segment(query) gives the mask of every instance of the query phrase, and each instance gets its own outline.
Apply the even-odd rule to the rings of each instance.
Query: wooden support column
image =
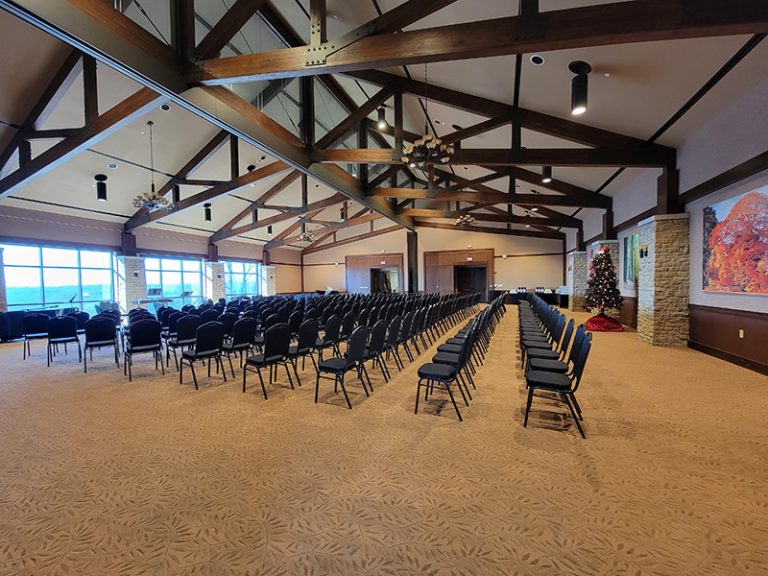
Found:
[[[368,147],[368,131],[364,123],[361,123],[358,127],[358,146],[364,149]],[[358,166],[358,173],[362,188],[366,188],[368,184],[368,165],[364,163]]]
[[[576,248],[577,251],[583,251],[586,249],[585,244],[584,233],[582,228],[578,228],[580,229],[577,229]]]
[[[302,119],[301,127],[302,137],[306,146],[311,149],[315,142],[314,83],[314,77],[309,76],[300,78],[301,86],[301,97]]]
[[[409,293],[414,293],[418,291],[418,237],[416,231],[407,231],[407,261],[408,279],[407,284]]]
[[[679,201],[679,170],[667,166],[657,180],[657,214],[673,214],[683,212],[683,207]]]
[[[612,209],[607,209],[603,216],[603,223],[601,237],[602,240],[615,240],[617,236],[614,226],[614,214]]]
[[[326,0],[310,0],[311,41],[311,47],[318,47],[327,41],[326,22]]]
[[[171,41],[173,46],[180,55],[187,59],[193,59],[195,50],[195,21],[194,0],[171,0],[170,11],[171,9]]]
[[[85,125],[87,126],[93,123],[97,119],[99,114],[98,103],[97,76],[97,63],[95,59],[88,55],[83,55],[83,77],[84,99],[84,111]]]
[[[18,147],[18,154],[19,164],[20,168],[26,167],[31,161],[31,144],[29,140],[20,140]]]
[[[219,257],[218,256],[218,248],[216,244],[210,243],[208,245],[208,256],[207,260],[210,262],[218,262]]]
[[[128,232],[123,232],[121,235],[121,252],[123,256],[137,256],[136,238],[134,235]]]

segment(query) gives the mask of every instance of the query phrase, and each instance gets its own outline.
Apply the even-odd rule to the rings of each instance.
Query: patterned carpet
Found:
[[[580,399],[588,438],[582,441],[561,405],[537,399],[528,429],[522,428],[523,388],[516,359],[516,318],[513,310],[500,325],[486,363],[478,375],[476,395],[461,424],[439,393],[414,416],[415,365],[385,384],[373,370],[375,393],[366,399],[358,385],[349,386],[354,408],[350,411],[328,383],[321,390],[321,403],[314,406],[310,370],[305,371],[304,386],[294,391],[279,383],[265,402],[255,381],[247,394],[240,393],[239,382],[202,379],[200,392],[178,381],[175,371],[163,378],[146,357],[137,361],[131,384],[110,362],[109,352],[102,352],[84,376],[73,352],[46,369],[44,345],[33,343],[33,358],[22,363],[21,344],[0,345],[0,574],[5,575],[466,575],[755,575],[768,573],[768,378],[693,351],[650,348],[630,333],[597,334]]]

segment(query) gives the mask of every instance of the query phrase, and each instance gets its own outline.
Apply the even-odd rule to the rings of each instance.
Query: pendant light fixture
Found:
[[[174,184],[172,192],[173,199],[173,203],[177,204],[181,201],[180,194],[180,187],[178,184]]]
[[[268,235],[272,235],[273,233],[272,229],[272,225],[269,225],[267,228],[267,233]]]
[[[154,122],[150,120],[146,123],[149,128],[150,160],[151,184],[151,192],[140,194],[134,198],[133,204],[136,208],[145,209],[150,212],[158,210],[167,210],[171,208],[171,202],[164,196],[156,192],[154,177],[154,159],[153,136],[153,128]]]
[[[381,131],[382,130],[386,129],[387,125],[384,106],[380,106],[378,109],[378,127]]]
[[[211,207],[211,203],[205,203],[204,206],[204,217],[206,222],[210,222],[212,218]]]
[[[583,114],[587,111],[588,105],[588,75],[592,70],[591,65],[583,61],[574,61],[569,64],[570,71],[576,75],[572,80],[571,109],[571,115],[578,116]]]
[[[96,184],[96,196],[98,201],[105,202],[107,201],[107,186],[106,184],[107,176],[103,174],[98,174],[95,176]]]
[[[552,176],[553,170],[551,166],[544,166],[546,167],[543,167],[541,182],[547,184],[552,182]]]

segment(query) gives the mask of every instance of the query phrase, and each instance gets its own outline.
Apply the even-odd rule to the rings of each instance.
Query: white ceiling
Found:
[[[592,63],[594,70],[590,77],[590,109],[579,122],[644,139],[649,137],[745,43],[746,36],[611,46],[543,53],[545,65],[535,67],[525,55],[521,79],[521,106],[556,116],[568,118],[571,74],[567,63],[579,59]],[[26,187],[0,202],[18,206],[122,222],[136,211],[130,203],[136,194],[148,190],[150,181],[147,121],[154,121],[156,183],[159,187],[217,133],[218,129],[174,105],[168,112],[157,108],[60,167],[30,182]],[[19,124],[69,52],[69,47],[0,10],[0,34],[8,47],[0,56],[0,119]],[[514,56],[429,64],[429,83],[511,104],[514,90]],[[768,43],[763,43],[659,140],[664,145],[679,146],[725,103],[752,88],[765,74]],[[257,182],[213,201],[213,222],[204,222],[202,205],[179,212],[149,226],[210,235],[286,174]],[[461,0],[413,25],[408,30],[514,15],[518,9],[516,0]],[[328,35],[333,38],[377,16],[373,0],[347,1],[328,0]],[[279,43],[258,17],[253,17],[233,39],[224,54],[280,48]],[[99,109],[102,113],[140,88],[138,84],[107,67],[99,65]],[[46,129],[82,126],[82,83],[78,78],[45,124]],[[439,136],[453,131],[452,124],[467,127],[487,119],[431,100],[427,111]],[[125,13],[158,37],[169,38],[170,28],[166,2],[141,3],[159,30],[155,30],[134,3]],[[555,168],[555,178],[595,190],[613,174],[614,168]],[[265,110],[286,128],[295,132],[299,111],[290,100],[298,97],[297,83],[287,83],[286,94],[273,101]],[[309,40],[308,0],[282,0],[273,4],[304,40]],[[235,0],[197,0],[197,37],[201,38]],[[222,180],[229,179],[228,143],[189,177]],[[511,129],[507,125],[463,142],[465,148],[510,147]],[[343,111],[321,88],[316,98],[317,119],[329,128],[344,119]],[[419,97],[404,97],[405,129],[421,134],[425,119]],[[523,129],[523,145],[529,148],[576,147],[580,145]],[[340,76],[334,76],[358,104],[368,99],[379,87]],[[249,164],[265,165],[275,160],[242,142],[240,146],[241,172]],[[541,11],[607,3],[608,0],[540,0]],[[302,200],[298,180],[271,201],[276,204],[298,206]],[[109,202],[96,202],[92,176],[98,173],[108,174]],[[329,197],[334,191],[309,179],[309,202]],[[628,170],[604,192],[610,196],[637,175],[640,170]],[[456,174],[470,180],[488,173],[484,168],[455,167]],[[252,98],[265,86],[264,82],[237,86],[242,97]],[[318,218],[338,222],[339,207],[328,208]],[[7,144],[15,130],[0,125],[0,146]],[[424,67],[408,66],[408,72],[416,81],[424,79]],[[549,193],[543,188],[519,182],[521,192]],[[246,234],[245,239],[268,241],[265,229]],[[396,0],[377,0],[385,12],[402,3]],[[35,154],[57,143],[52,141],[34,141]],[[486,185],[506,192],[508,179],[502,178]],[[182,186],[182,197],[200,191],[201,187]],[[273,236],[292,223],[293,219],[273,226]],[[261,210],[259,216],[265,218],[277,212]],[[116,162],[119,168],[108,170],[107,163]],[[403,67],[389,70],[403,76]],[[391,100],[386,111],[392,121]]]

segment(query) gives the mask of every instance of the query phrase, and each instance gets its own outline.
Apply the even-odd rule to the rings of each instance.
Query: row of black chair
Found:
[[[582,324],[574,331],[574,320],[567,321],[564,315],[548,305],[538,296],[528,295],[527,299],[519,301],[519,340],[521,352],[521,363],[523,367],[528,391],[524,420],[524,428],[527,424],[533,399],[537,391],[553,394],[565,403],[582,437],[586,438],[581,422],[583,418],[582,411],[575,395],[579,387],[591,346],[591,336]]]

